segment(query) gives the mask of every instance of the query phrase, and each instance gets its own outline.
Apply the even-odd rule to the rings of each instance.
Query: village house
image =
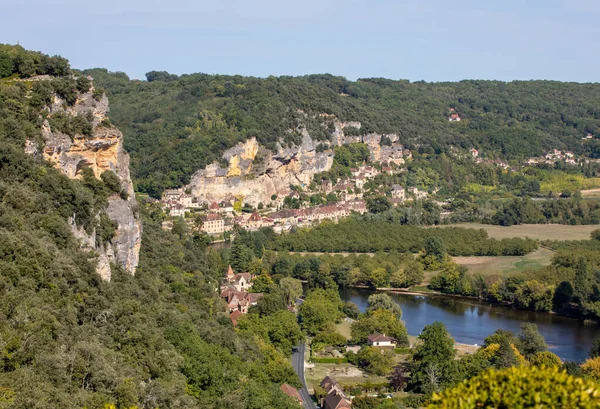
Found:
[[[264,225],[262,217],[256,212],[253,212],[249,218],[246,222],[246,226],[250,229],[255,230],[260,228]]]
[[[210,213],[218,213],[220,212],[220,208],[218,203],[216,202],[212,202],[209,207],[208,210]]]
[[[263,297],[263,293],[249,293],[245,291],[238,291],[230,287],[228,287],[221,291],[221,298],[225,299],[230,313],[236,311],[238,311],[243,314],[247,314],[250,307],[256,305],[258,301]]]
[[[202,225],[201,230],[209,234],[222,234],[225,230],[224,220],[219,214],[211,213],[202,217]]]
[[[282,384],[281,387],[280,387],[283,393],[292,398],[293,398],[301,405],[303,404],[303,400],[300,395],[297,389],[288,384]]]
[[[364,200],[360,199],[354,199],[347,202],[346,203],[347,208],[351,211],[353,211],[358,213],[363,214],[367,212],[366,203]]]
[[[169,215],[172,217],[182,217],[185,215],[186,209],[184,206],[178,203],[170,203],[168,206],[169,211]]]
[[[235,274],[230,265],[224,278],[224,282],[225,282],[238,291],[244,291],[252,287],[252,275],[249,273],[241,273]]]
[[[182,189],[166,189],[163,194],[163,201],[167,201],[171,200],[175,201],[179,201],[181,197],[182,197],[184,193]]]
[[[331,192],[333,188],[332,186],[332,182],[329,180],[322,180],[321,183],[321,191],[325,193],[326,194]]]
[[[396,342],[394,338],[389,337],[384,334],[375,333],[367,336],[367,342],[369,346],[379,347],[383,347],[396,348]]]
[[[321,401],[321,405],[323,409],[351,409],[351,403],[346,397],[344,393],[343,389],[336,380],[329,376],[327,376],[320,382],[320,386],[324,389],[327,394]]]
[[[234,211],[233,205],[231,201],[224,200],[219,203],[219,211],[223,213],[233,213]]]
[[[394,184],[393,186],[392,184],[391,192],[392,198],[396,198],[401,200],[405,200],[406,196],[406,193],[404,187],[398,184]]]
[[[336,394],[332,393],[327,395],[323,400],[323,404],[322,405],[323,409],[351,409],[351,405],[349,401],[341,395]]]
[[[451,122],[457,122],[461,121],[461,118],[458,113],[451,113],[449,117],[448,116],[448,121]]]
[[[339,384],[334,378],[330,376],[326,376],[320,383],[320,386],[324,389],[327,394],[335,393],[344,396],[344,392],[342,387]]]

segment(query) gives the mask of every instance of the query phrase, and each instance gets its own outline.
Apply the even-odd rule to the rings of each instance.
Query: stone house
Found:
[[[391,192],[392,198],[396,198],[398,199],[405,200],[406,196],[406,193],[404,187],[398,184],[394,184],[393,186],[392,184]]]
[[[209,234],[221,234],[225,231],[224,220],[219,214],[211,213],[202,217],[203,224],[201,230]]]

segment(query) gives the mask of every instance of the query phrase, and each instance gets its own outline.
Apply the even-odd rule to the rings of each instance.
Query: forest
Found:
[[[443,242],[448,253],[453,256],[474,256],[523,255],[537,249],[537,243],[529,239],[508,238],[499,240],[489,238],[485,230],[468,229],[456,227],[450,227],[428,228],[416,226],[410,226],[379,219],[372,220],[362,220],[358,218],[350,218],[336,223],[324,223],[312,229],[299,229],[292,233],[279,236],[273,245],[273,249],[300,252],[334,252],[367,253],[381,251],[391,251],[416,253],[423,249],[426,240],[431,237],[437,237]]]
[[[453,83],[435,83],[400,81],[373,78],[354,81],[330,75],[289,76],[263,78],[201,74],[175,75],[164,72],[148,72],[145,81],[130,79],[126,74],[109,72],[103,68],[83,71],[94,77],[95,82],[106,89],[111,101],[110,119],[125,133],[127,151],[131,152],[133,172],[137,190],[158,197],[165,188],[177,187],[187,184],[195,171],[219,159],[224,150],[254,135],[266,148],[273,149],[280,140],[285,144],[300,142],[297,126],[303,125],[316,141],[326,141],[331,138],[331,129],[317,118],[322,113],[334,115],[341,121],[359,121],[363,125],[355,133],[397,133],[401,143],[413,151],[430,155],[432,167],[439,155],[450,156],[455,149],[478,148],[489,158],[517,160],[539,155],[551,149],[569,150],[592,157],[599,157],[599,144],[594,140],[582,142],[582,138],[589,133],[597,135],[600,129],[600,85],[537,81],[522,81],[506,82],[469,80]],[[451,108],[464,119],[460,122],[450,122],[446,119]]]
[[[97,409],[112,405],[118,408],[205,408],[209,407],[266,408],[296,408],[296,403],[279,390],[283,382],[298,386],[298,379],[287,359],[291,346],[276,344],[264,333],[234,331],[225,306],[214,290],[226,268],[217,254],[207,254],[205,239],[189,235],[185,237],[161,230],[160,223],[153,219],[151,203],[141,203],[144,231],[139,265],[135,277],[113,265],[112,282],[104,282],[95,271],[96,256],[93,251],[83,250],[71,231],[70,216],[79,227],[96,231],[98,240],[110,240],[115,228],[109,218],[103,216],[109,194],[115,193],[115,175],[105,174],[99,180],[89,174],[78,180],[70,180],[47,162],[24,152],[25,139],[40,141],[46,91],[53,85],[43,82],[12,81],[15,77],[50,73],[38,65],[50,61],[64,61],[15,47],[7,52],[19,63],[7,64],[6,49],[0,47],[1,75],[12,79],[0,83],[0,178],[0,408],[50,408]],[[301,333],[292,313],[285,311],[292,320],[290,332]],[[69,78],[48,80],[70,82]],[[25,70],[31,63],[35,72]]]

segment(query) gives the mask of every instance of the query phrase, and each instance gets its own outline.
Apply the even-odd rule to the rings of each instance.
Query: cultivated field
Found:
[[[457,264],[467,267],[470,273],[479,273],[484,275],[489,274],[507,274],[540,268],[551,264],[551,260],[554,252],[545,248],[539,248],[538,250],[524,256],[505,256],[489,257],[485,256],[479,257],[452,257]]]
[[[590,238],[590,232],[600,227],[597,225],[590,225],[576,226],[552,224],[532,224],[516,225],[508,227],[499,226],[474,223],[462,223],[449,226],[469,228],[483,229],[488,232],[489,237],[498,239],[518,237],[523,238],[528,237],[533,239],[546,240],[585,240]]]

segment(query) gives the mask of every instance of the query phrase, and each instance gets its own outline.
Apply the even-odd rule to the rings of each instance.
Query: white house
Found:
[[[368,336],[368,345],[370,346],[381,347],[388,347],[395,348],[396,344],[394,338],[389,337],[384,334],[376,333],[375,333]]]

